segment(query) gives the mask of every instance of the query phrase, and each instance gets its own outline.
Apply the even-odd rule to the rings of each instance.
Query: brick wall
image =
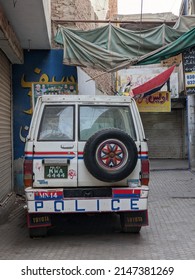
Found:
[[[54,20],[77,20],[75,19],[82,20],[96,20],[97,18],[96,14],[95,14],[91,4],[90,0],[65,0],[67,1],[61,0],[51,0],[51,6],[52,20],[53,22],[52,27],[53,37],[55,33],[57,25]],[[113,87],[112,82],[112,75],[104,73],[99,77],[94,79],[99,90],[107,94],[111,94],[111,87]],[[67,23],[62,25],[72,28],[76,26],[78,29],[85,30],[89,30],[94,28],[98,26],[98,24],[86,22],[77,22],[73,23]],[[102,72],[89,68],[82,68],[89,76],[93,78],[97,75],[102,74]],[[53,43],[53,48],[60,47]]]
[[[118,15],[118,0],[109,0],[109,9],[107,13],[107,18],[111,20],[115,18],[114,17],[117,13]]]
[[[76,0],[65,0],[67,1],[61,0],[51,0],[51,6],[52,20],[65,20],[69,19],[70,20],[74,20],[76,15],[76,8],[75,10],[76,5],[75,4]]]

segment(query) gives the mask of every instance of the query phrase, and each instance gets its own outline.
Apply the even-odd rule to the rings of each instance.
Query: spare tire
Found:
[[[99,131],[90,137],[86,143],[84,150],[84,162],[86,167],[92,176],[93,175],[96,179],[106,182],[116,182],[122,180],[132,173],[135,167],[137,162],[138,157],[138,153],[136,145],[134,141],[128,134],[121,130],[112,128],[113,129],[106,129]]]

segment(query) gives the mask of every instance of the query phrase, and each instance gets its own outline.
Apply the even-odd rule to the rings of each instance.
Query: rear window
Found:
[[[103,129],[114,128],[120,129],[128,134],[136,141],[136,135],[133,121],[130,109],[128,106],[119,106],[121,107],[113,106],[97,106],[80,106],[79,111],[79,141],[86,141],[91,136],[98,131]]]
[[[45,106],[38,135],[38,140],[41,141],[69,141],[74,140],[74,106],[67,106],[57,105],[55,106]]]

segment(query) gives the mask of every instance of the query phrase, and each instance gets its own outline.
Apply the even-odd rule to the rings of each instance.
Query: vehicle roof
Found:
[[[42,100],[42,102],[55,102],[53,103],[60,102],[101,102],[108,102],[121,103],[132,102],[133,98],[129,96],[117,96],[111,95],[113,96],[103,95],[98,95],[94,96],[88,95],[44,95],[38,98]]]

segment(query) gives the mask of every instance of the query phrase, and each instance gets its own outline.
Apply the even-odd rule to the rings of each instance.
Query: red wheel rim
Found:
[[[118,140],[109,139],[100,144],[97,149],[96,156],[97,161],[99,165],[100,166],[105,169],[107,169],[111,171],[117,170],[123,166],[125,165],[127,158],[127,150],[124,144]]]

